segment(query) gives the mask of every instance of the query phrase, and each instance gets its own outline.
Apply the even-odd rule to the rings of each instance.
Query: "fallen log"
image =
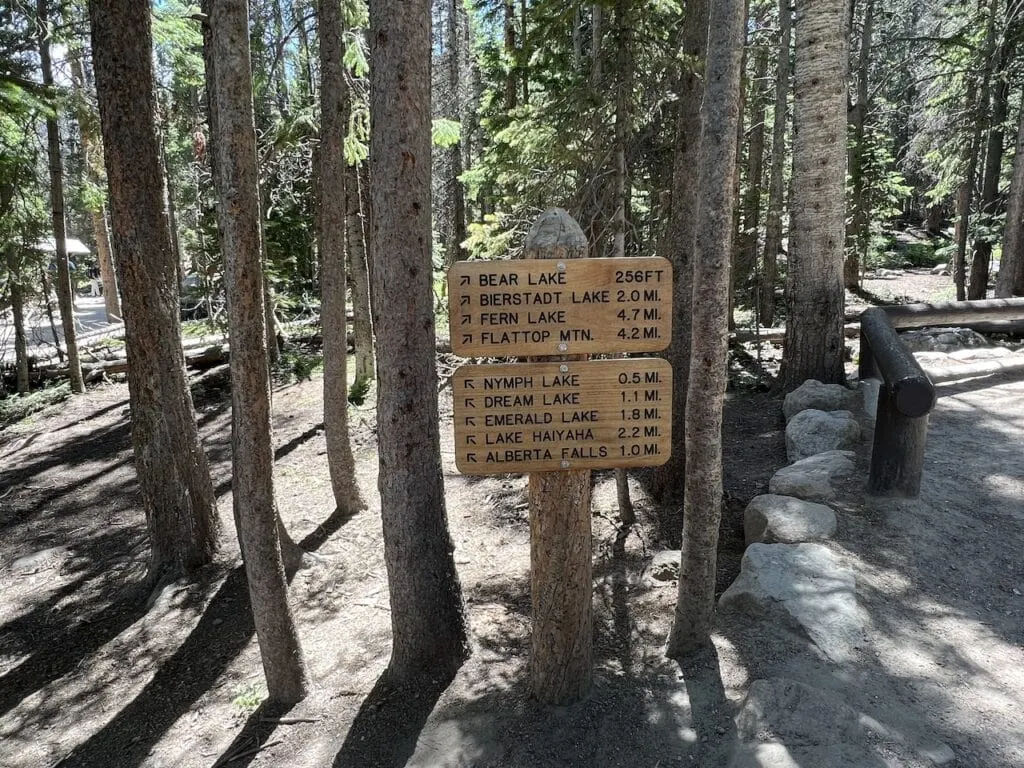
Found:
[[[785,334],[785,327],[773,327],[771,328],[761,328],[757,330],[745,329],[735,331],[730,334],[730,338],[739,342],[754,342],[758,341],[767,342],[779,342],[783,341]],[[860,326],[859,323],[848,323],[844,324],[844,335],[848,338],[853,338],[858,335]]]
[[[229,354],[226,344],[207,345],[202,348],[185,354],[185,367],[201,370],[205,370],[228,361]],[[84,364],[82,368],[83,376],[87,382],[94,382],[100,380],[105,376],[111,375],[126,374],[128,367],[127,357],[120,357],[110,360],[106,360],[91,364]],[[40,380],[50,380],[62,378],[68,375],[68,370],[66,366],[56,366],[38,370]]]
[[[1019,354],[1010,356],[945,366],[921,364],[923,369],[934,383],[943,383],[963,379],[983,376],[1011,371],[1017,371],[1024,370],[1024,355]]]

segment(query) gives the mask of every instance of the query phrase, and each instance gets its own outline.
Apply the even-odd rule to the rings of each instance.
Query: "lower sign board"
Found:
[[[669,459],[671,448],[672,367],[665,361],[654,357],[563,362],[465,365],[456,370],[453,379],[456,467],[464,474],[496,474],[661,465]]]

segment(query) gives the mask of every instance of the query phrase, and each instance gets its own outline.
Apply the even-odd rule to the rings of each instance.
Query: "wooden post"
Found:
[[[900,339],[884,309],[872,308],[861,314],[861,346],[860,377],[877,376],[883,379],[876,414],[868,489],[871,494],[894,493],[914,498],[919,494],[927,433],[928,415],[935,403],[934,387],[913,356]]]
[[[531,540],[531,588],[533,613],[530,672],[531,694],[541,703],[562,705],[581,700],[589,690],[592,679],[592,635],[593,631],[591,537],[591,474],[589,470],[568,470],[559,472],[531,473],[529,477],[529,501]],[[551,259],[585,258],[587,254],[587,241],[579,225],[565,210],[554,208],[542,214],[534,223],[526,241],[524,258]],[[585,355],[567,355],[563,357],[532,358],[536,361],[565,361],[585,359]]]
[[[916,417],[907,416],[900,412],[894,386],[883,383],[878,402],[870,469],[868,491],[872,494],[896,494],[911,498],[917,497],[920,491],[928,422],[928,414]]]

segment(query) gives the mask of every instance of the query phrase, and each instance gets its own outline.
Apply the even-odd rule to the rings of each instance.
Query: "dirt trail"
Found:
[[[275,394],[278,498],[290,531],[320,558],[291,585],[305,650],[316,680],[314,693],[280,723],[258,707],[262,677],[235,545],[227,534],[225,558],[202,586],[168,590],[148,613],[121,598],[120,589],[140,576],[145,544],[128,441],[126,388],[107,386],[0,433],[0,686],[0,764],[12,768],[269,766],[460,766],[516,768],[683,765],[726,766],[734,741],[733,717],[752,679],[776,676],[792,677],[831,691],[923,749],[946,746],[963,768],[1024,767],[1024,524],[1024,475],[1020,448],[1024,431],[1024,383],[993,377],[943,386],[931,426],[922,499],[842,505],[834,549],[857,574],[858,598],[870,617],[869,641],[852,663],[840,668],[822,661],[796,634],[733,621],[721,622],[713,651],[683,669],[662,656],[675,596],[674,584],[650,579],[654,509],[637,477],[632,487],[642,525],[621,547],[615,544],[615,490],[611,474],[597,475],[595,487],[595,689],[587,702],[549,711],[530,702],[525,687],[529,632],[528,545],[523,477],[467,478],[454,473],[450,423],[442,426],[448,512],[473,632],[474,654],[447,689],[426,684],[416,695],[379,688],[389,649],[389,615],[378,508],[345,520],[332,516],[320,415],[320,381],[284,387]],[[761,491],[782,459],[781,402],[764,395],[731,394],[726,439],[728,503],[722,541],[723,590],[739,568],[742,503]],[[213,396],[200,400],[200,423],[213,463],[225,530],[230,532],[229,431],[226,402]],[[375,498],[374,411],[365,407],[354,412],[356,453],[366,497]],[[924,757],[897,762],[880,747],[878,765],[934,765]]]

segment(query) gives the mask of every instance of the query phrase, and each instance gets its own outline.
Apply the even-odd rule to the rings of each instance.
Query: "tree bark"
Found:
[[[126,0],[97,0],[90,4],[92,46],[102,130],[118,280],[122,287],[133,445],[151,542],[150,579],[157,581],[193,574],[214,558],[220,526],[211,479],[197,428],[185,372],[180,330],[177,274],[170,241],[154,117],[152,50],[149,6]]]
[[[1005,38],[995,53],[992,76],[995,84],[990,90],[991,98],[985,156],[985,162],[979,213],[981,224],[990,230],[1000,205],[999,186],[1004,148],[1004,137],[1003,124],[1007,117],[1010,85],[1003,75],[1007,62],[1012,53],[1012,42]],[[987,232],[975,237],[967,296],[969,300],[980,300],[986,298],[992,250],[992,237]]]
[[[459,178],[464,171],[462,145],[466,137],[461,137],[459,142],[447,147],[436,147],[435,200],[435,217],[439,240],[443,250],[446,266],[466,258],[462,244],[467,237],[464,188]],[[465,13],[462,3],[457,0],[443,0],[442,39],[440,56],[437,63],[438,77],[435,108],[437,116],[457,122],[462,118],[462,94],[465,89],[461,77],[461,36],[459,32],[459,13]]]
[[[366,234],[365,217],[361,208],[360,177],[358,164],[346,168],[346,226],[347,250],[353,306],[353,332],[355,352],[355,372],[352,391],[364,394],[372,383],[375,376],[373,336],[366,252]]]
[[[22,278],[20,261],[15,243],[11,241],[5,246],[5,257],[8,273],[9,291],[14,329],[14,339],[16,374],[16,392],[23,394],[29,392],[29,370],[24,318],[24,294],[21,282]]]
[[[270,391],[262,263],[260,203],[248,29],[248,8],[245,0],[211,0],[209,20],[214,83],[210,101],[215,105],[217,133],[213,144],[219,200],[219,225],[225,266],[231,345],[233,503],[270,701],[293,705],[305,697],[308,684],[298,635],[288,602],[274,494],[270,407]]]
[[[66,242],[66,230],[62,163],[58,122],[54,112],[49,112],[46,120],[47,148],[50,188],[50,202],[55,248],[55,257],[57,281],[57,294],[65,346],[68,358],[71,391],[75,393],[83,393],[85,388],[81,370],[75,325],[73,285],[71,281]],[[48,16],[48,0],[37,0],[38,39],[43,85],[52,96],[53,78],[50,51],[50,26]]]
[[[775,293],[777,274],[777,257],[782,251],[782,215],[785,186],[785,165],[788,156],[785,145],[789,93],[792,16],[790,5],[791,0],[779,0],[779,43],[776,69],[775,100],[772,135],[772,153],[770,173],[768,205],[765,227],[765,241],[759,291],[759,321],[766,326],[771,326],[775,318]]]
[[[870,211],[867,196],[864,164],[866,155],[866,123],[869,107],[869,85],[868,81],[873,29],[874,5],[875,0],[867,0],[861,36],[857,75],[857,100],[850,112],[850,120],[853,136],[850,154],[851,202],[852,214],[847,236],[848,246],[844,266],[844,284],[846,289],[857,290],[860,286],[860,271],[866,257],[870,238]]]
[[[388,669],[389,678],[398,684],[426,673],[452,674],[469,654],[464,608],[446,516],[440,457],[431,258],[430,143],[430,0],[372,0],[370,4],[371,104],[370,160],[372,295],[378,354],[379,484],[392,620],[392,654]]]
[[[90,210],[104,301],[105,314],[108,322],[120,322],[121,312],[106,216],[106,205],[102,203]],[[70,61],[72,78],[78,91],[81,105],[78,111],[78,122],[86,177],[90,182],[99,186],[102,181],[99,171],[103,162],[101,149],[95,142],[93,132],[93,116],[85,105],[87,101],[87,88],[81,58],[84,54],[80,47]]]
[[[343,63],[343,9],[336,0],[320,0],[317,7],[320,44],[321,99],[320,166],[318,237],[322,267],[322,290],[321,323],[323,334],[324,369],[324,418],[328,465],[335,502],[342,514],[349,516],[365,508],[355,476],[355,462],[351,447],[348,422],[345,244],[348,199],[358,199],[358,190],[350,189],[344,154],[344,141],[350,115],[350,99]]]
[[[177,212],[171,182],[171,174],[163,144],[164,140],[162,132],[158,131],[158,139],[160,150],[160,158],[163,181],[163,188],[165,197],[171,243],[179,287],[184,277],[182,261],[182,254],[178,229]]]
[[[741,233],[742,219],[742,206],[738,204],[732,208],[732,221],[733,235],[730,239],[732,249],[731,254],[730,276],[728,300],[728,326],[730,331],[735,331],[735,310],[737,274],[741,268],[743,238]],[[747,96],[745,83],[748,59],[749,34],[745,31],[740,68],[741,80],[735,136],[737,166],[742,163],[745,134],[744,125],[746,118]],[[733,196],[737,201],[741,201],[741,175],[738,171],[732,175]],[[749,16],[750,0],[744,0],[744,26],[746,30]]]
[[[745,8],[743,0],[718,0],[711,8],[699,167],[698,238],[695,243],[693,266],[693,336],[695,340],[689,373],[685,440],[687,452],[682,550],[677,602],[667,653],[676,660],[708,643],[713,618],[717,544],[722,502],[722,412],[728,372],[727,352],[732,214],[736,201],[732,184],[736,168],[736,133],[738,125]]]
[[[615,25],[616,47],[614,151],[615,156],[613,230],[613,253],[615,257],[621,258],[626,256],[627,217],[626,212],[630,195],[627,153],[631,135],[631,112],[632,76],[629,53],[630,15],[630,0],[615,0]],[[617,468],[615,474],[617,499],[621,524],[625,527],[633,525],[636,521],[629,488],[627,468]]]
[[[755,270],[759,240],[765,141],[765,98],[762,84],[767,74],[768,48],[761,46],[754,53],[754,71],[749,100],[751,106],[749,139],[747,143],[747,184],[743,201],[743,230],[740,240],[739,257],[733,283],[736,291],[743,290],[748,297],[751,273]],[[763,17],[757,21],[763,23]]]
[[[977,167],[981,150],[983,130],[986,118],[991,84],[991,70],[988,64],[992,59],[995,49],[995,5],[998,0],[990,0],[984,54],[986,67],[980,76],[969,76],[965,97],[967,113],[974,126],[971,138],[966,147],[964,162],[965,170],[964,179],[957,191],[955,237],[956,247],[953,264],[953,277],[958,301],[967,300],[967,248],[969,237],[969,224],[976,184]],[[984,1],[979,0],[979,10]]]
[[[666,357],[673,369],[672,433],[674,442],[670,460],[655,471],[654,491],[666,507],[682,501],[685,477],[685,412],[690,365],[692,281],[691,257],[696,239],[696,219],[699,181],[696,176],[700,147],[701,127],[700,108],[704,93],[704,74],[692,63],[705,61],[707,51],[709,8],[708,0],[691,0],[687,3],[682,38],[682,52],[695,68],[687,72],[681,79],[673,158],[672,195],[668,225],[659,245],[659,253],[672,261],[674,272],[672,339]],[[681,511],[661,523],[660,538],[673,545],[681,539]]]
[[[51,297],[51,291],[50,282],[47,276],[47,269],[41,266],[40,271],[41,284],[43,291],[43,302],[55,349],[60,363],[64,363],[65,355],[56,326]]]
[[[842,280],[845,222],[846,127],[847,12],[844,0],[797,0],[794,87],[794,128],[790,250],[787,275],[787,314],[782,385],[787,392],[811,378],[827,383],[845,382],[843,321],[844,293]]]
[[[1018,128],[1011,183],[1009,191],[1003,239],[1002,257],[995,287],[995,298],[1009,298],[1014,295],[1015,279],[1021,268],[1024,245],[1024,108],[1022,108],[1018,120]]]
[[[505,64],[507,68],[505,83],[505,110],[512,110],[517,106],[518,100],[517,60],[514,0],[504,0],[503,4],[504,14],[504,41]]]

